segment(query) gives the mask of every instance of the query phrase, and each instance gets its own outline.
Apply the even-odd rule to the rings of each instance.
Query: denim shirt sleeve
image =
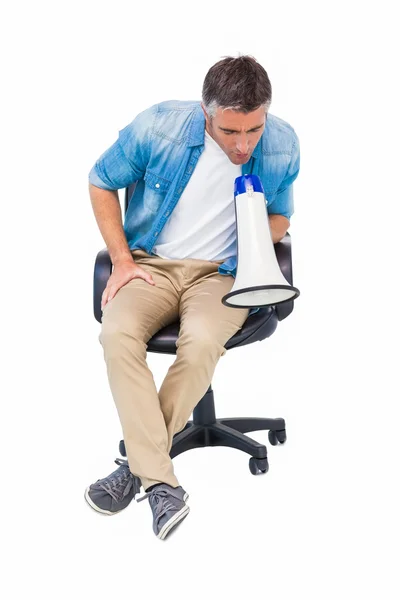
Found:
[[[293,182],[298,176],[300,165],[300,154],[299,141],[297,136],[294,132],[294,139],[292,149],[290,162],[285,176],[272,200],[267,208],[269,214],[281,214],[290,220],[290,217],[294,214],[293,193]]]
[[[152,129],[155,105],[138,114],[132,122],[119,132],[118,140],[99,157],[89,173],[89,182],[98,187],[108,190],[115,190],[127,187],[134,182],[143,178],[149,158],[150,135]]]

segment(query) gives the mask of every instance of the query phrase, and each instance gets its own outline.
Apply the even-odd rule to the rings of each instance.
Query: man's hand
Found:
[[[151,275],[132,260],[128,260],[128,261],[120,263],[114,266],[113,272],[108,280],[107,285],[102,295],[101,304],[101,310],[103,310],[104,306],[115,296],[119,289],[131,280],[136,278],[140,278],[152,285],[156,285]]]

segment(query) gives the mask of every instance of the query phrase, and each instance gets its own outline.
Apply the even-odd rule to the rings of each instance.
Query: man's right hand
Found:
[[[113,272],[108,280],[107,285],[102,295],[101,304],[101,310],[103,310],[106,304],[115,296],[119,289],[131,280],[136,278],[140,278],[152,285],[156,285],[151,275],[132,260],[128,260],[128,261],[120,263],[114,266]]]

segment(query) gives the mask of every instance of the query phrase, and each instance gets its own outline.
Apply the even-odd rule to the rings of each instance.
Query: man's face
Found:
[[[247,114],[229,109],[223,110],[219,107],[215,116],[210,119],[202,107],[206,118],[206,130],[226,154],[233,164],[240,165],[247,163],[265,128],[266,116],[264,107],[260,107],[254,111]]]

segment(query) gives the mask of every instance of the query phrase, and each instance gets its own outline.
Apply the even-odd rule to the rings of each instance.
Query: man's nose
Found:
[[[245,154],[247,154],[249,147],[247,136],[244,134],[237,137],[236,145],[238,152],[238,153]]]

